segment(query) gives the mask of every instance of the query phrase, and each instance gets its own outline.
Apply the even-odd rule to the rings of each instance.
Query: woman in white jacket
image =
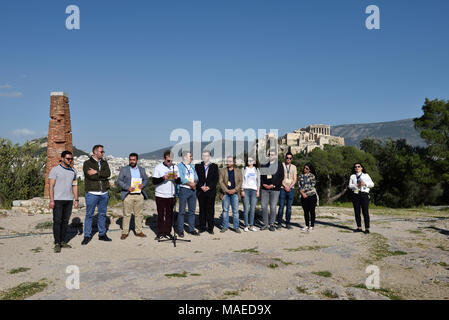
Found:
[[[365,227],[365,233],[368,234],[370,226],[369,209],[369,194],[370,188],[374,188],[374,184],[370,176],[366,173],[365,169],[361,163],[355,163],[354,165],[352,174],[349,181],[349,187],[353,192],[353,203],[355,216],[357,227],[353,232],[362,232],[361,219],[360,210],[363,214],[364,223]]]

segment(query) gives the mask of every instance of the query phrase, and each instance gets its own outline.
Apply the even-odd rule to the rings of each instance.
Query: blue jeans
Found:
[[[188,206],[187,220],[188,226],[188,232],[194,232],[195,222],[196,198],[196,193],[194,190],[185,188],[180,186],[179,195],[179,210],[177,220],[177,233],[183,233],[184,229],[184,220],[186,205]]]
[[[284,207],[286,204],[286,222],[290,224],[291,214],[291,210],[294,197],[294,189],[291,189],[290,192],[286,192],[283,188],[280,191],[280,197],[278,214],[277,221],[279,224],[283,222],[282,221],[284,211]]]
[[[244,209],[244,219],[245,227],[250,226],[254,226],[254,222],[255,210],[257,202],[257,191],[253,189],[244,189],[245,195],[243,199]],[[248,222],[248,212],[249,214],[249,225]]]
[[[238,194],[236,193],[232,195],[225,194],[222,203],[223,212],[222,213],[222,228],[224,229],[228,229],[229,227],[229,209],[230,205],[232,206],[233,218],[233,225],[235,229],[238,229],[240,224],[239,217],[239,213],[238,209],[239,201]]]
[[[84,237],[92,237],[92,222],[95,210],[98,205],[98,231],[100,237],[106,234],[106,217],[107,207],[109,199],[109,195],[108,193],[101,195],[94,195],[88,192],[87,192],[85,196],[86,206],[86,215],[84,223]]]

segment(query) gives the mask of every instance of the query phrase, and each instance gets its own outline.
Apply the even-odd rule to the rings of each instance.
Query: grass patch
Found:
[[[368,290],[379,293],[387,297],[391,300],[401,300],[402,298],[396,293],[393,290],[384,288],[374,289],[368,289],[365,284],[356,284],[358,285],[353,285],[354,288],[358,288]]]
[[[322,292],[322,294],[328,298],[337,298],[339,297],[338,294],[337,294],[334,292],[328,289]]]
[[[12,269],[7,273],[11,274],[15,274],[28,271],[31,269],[29,268],[24,267],[20,267],[18,268],[14,268]]]
[[[50,229],[53,227],[53,222],[51,221],[45,221],[47,222],[42,222],[36,225],[35,228],[35,229],[39,230]]]
[[[320,246],[316,245],[318,246],[302,246],[295,248],[285,248],[283,249],[290,252],[303,251],[307,251],[318,250],[329,247],[330,246]]]
[[[343,233],[353,233],[353,231],[345,230],[338,230],[338,232]]]
[[[186,278],[188,275],[193,276],[201,276],[201,274],[197,273],[190,273],[186,271],[182,272],[184,273],[176,273],[166,274],[164,275],[168,278]]]
[[[31,251],[35,253],[38,253],[43,251],[44,250],[40,247],[36,247],[38,248],[34,248],[29,251]]]
[[[245,253],[257,254],[261,254],[260,253],[257,249],[257,247],[252,248],[239,250],[232,251],[234,252]]]
[[[441,245],[440,245],[435,248],[438,248],[444,251],[449,251],[449,249],[448,249]]]
[[[195,253],[202,253],[202,251],[200,251],[196,250],[196,251],[193,252]]]
[[[449,265],[448,264],[444,262],[440,262],[439,265],[443,267],[448,267]]]
[[[6,290],[0,293],[0,300],[22,300],[42,291],[48,286],[46,279],[42,279],[37,282],[26,282],[22,283],[15,287]]]
[[[226,291],[222,294],[225,296],[236,296],[240,295],[240,292],[238,291]]]
[[[183,273],[177,273],[165,274],[166,277],[171,278],[183,278],[187,277],[187,273],[188,274],[185,270]]]
[[[319,271],[315,272],[311,272],[314,274],[322,277],[331,277],[332,275],[332,273],[328,271]]]
[[[368,242],[368,248],[367,252],[369,253],[368,257],[364,259],[365,262],[371,264],[372,262],[381,260],[386,257],[392,256],[404,255],[408,253],[400,250],[392,251],[389,249],[389,245],[387,242],[387,238],[380,234],[376,233],[372,233],[366,238]]]
[[[308,293],[306,289],[307,288],[305,288],[301,286],[297,286],[296,289],[297,292],[302,294],[306,294]]]
[[[274,269],[278,268],[279,266],[279,265],[275,263],[272,263],[268,265],[269,268]]]
[[[6,230],[2,227],[0,227],[0,230]]]
[[[291,265],[294,263],[283,261],[282,259],[278,258],[273,258],[273,260],[277,261],[285,265]]]
[[[410,233],[415,234],[424,234],[424,232],[418,229],[410,229],[412,230],[406,230]]]

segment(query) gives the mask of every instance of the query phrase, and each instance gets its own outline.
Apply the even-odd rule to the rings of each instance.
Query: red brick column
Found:
[[[50,116],[47,149],[46,176],[44,195],[45,198],[49,198],[49,184],[48,177],[51,169],[60,163],[60,156],[63,151],[67,150],[73,152],[72,136],[71,131],[71,124],[69,104],[69,100],[67,94],[63,92],[51,92],[50,112]]]

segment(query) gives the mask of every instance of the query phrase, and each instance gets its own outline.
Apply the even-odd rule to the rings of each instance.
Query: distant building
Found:
[[[287,133],[279,139],[279,151],[285,154],[289,149],[292,154],[304,153],[308,153],[317,148],[323,149],[325,145],[335,145],[344,146],[344,139],[345,138],[331,135],[331,126],[322,124],[314,124],[305,128],[299,129],[291,133]]]

